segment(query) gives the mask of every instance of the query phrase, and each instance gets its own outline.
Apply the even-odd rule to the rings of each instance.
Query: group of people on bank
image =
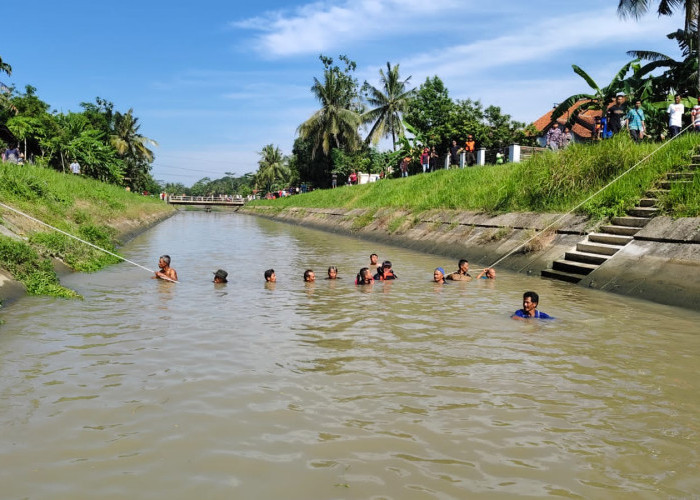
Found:
[[[354,284],[358,286],[372,285],[375,281],[390,281],[398,279],[390,260],[385,260],[380,265],[377,253],[371,253],[369,266],[361,268],[355,277]],[[460,259],[457,270],[451,273],[446,273],[442,267],[435,268],[433,275],[433,283],[444,284],[450,281],[469,281],[476,279],[496,280],[496,273],[493,267],[484,268],[474,279],[469,273],[469,263],[467,259]],[[538,310],[539,297],[537,293],[528,290],[523,296],[523,308],[516,311],[511,317],[515,319],[554,319],[548,315]],[[153,278],[178,283],[177,272],[170,266],[171,260],[170,255],[161,255],[158,264],[159,270],[155,272]],[[213,273],[213,284],[224,284],[228,282],[227,278],[228,274],[225,270],[219,269]],[[266,269],[263,274],[266,283],[273,284],[277,282],[275,269]],[[329,266],[325,280],[336,280],[340,279],[337,266]],[[315,272],[311,269],[306,269],[303,274],[303,283],[312,283],[316,281]],[[371,269],[375,270],[374,275]]]

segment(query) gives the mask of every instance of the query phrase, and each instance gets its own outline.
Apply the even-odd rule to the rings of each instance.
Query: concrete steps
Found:
[[[621,216],[623,217],[613,217],[611,220],[612,224],[620,226],[627,226],[641,228],[645,226],[648,222],[650,218],[646,217]]]
[[[605,225],[600,227],[600,230],[605,233],[620,235],[634,236],[641,228],[632,226],[614,225]]]
[[[598,254],[602,256],[611,256],[621,249],[625,245],[618,245],[610,244],[598,243],[587,241],[583,241],[576,244],[576,251],[587,253],[593,253]]]
[[[626,216],[616,217],[611,218],[610,223],[600,226],[598,232],[589,233],[584,241],[578,242],[575,248],[565,253],[564,258],[555,260],[552,264],[552,268],[541,271],[541,276],[573,283],[577,283],[606,262],[616,253],[626,245],[633,241],[634,237],[659,211],[656,205],[658,197],[668,193],[672,186],[681,183],[693,183],[694,171],[700,163],[700,154],[695,154],[692,159],[693,163],[685,167],[687,171],[667,173],[665,177],[659,181],[654,189],[649,190],[634,208],[628,210]]]
[[[602,264],[609,259],[608,255],[590,252],[584,252],[577,250],[573,250],[565,253],[565,260],[591,264],[598,265]]]
[[[574,283],[574,284],[579,282],[583,279],[582,275],[574,273],[569,273],[555,270],[551,269],[546,269],[541,271],[541,276],[567,282]]]
[[[620,235],[604,233],[588,233],[588,240],[592,242],[599,243],[603,243],[613,245],[618,245],[623,246],[627,244],[633,240],[633,237],[625,235]]]

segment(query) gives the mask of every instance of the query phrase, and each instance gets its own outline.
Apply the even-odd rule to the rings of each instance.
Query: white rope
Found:
[[[96,249],[117,258],[149,272],[150,273],[155,273],[155,271],[123,257],[110,251],[93,244],[78,237],[55,227],[12,207],[0,202],[0,206],[19,214],[31,220],[47,227]],[[160,277],[163,279],[177,283],[179,282],[166,277]]]
[[[526,245],[548,229],[556,225],[567,216],[574,211],[586,203],[606,189],[611,185],[634,169],[638,166],[674,140],[694,125],[691,124],[684,129],[678,134],[664,143],[645,157],[600,189],[547,226],[539,232],[504,255],[488,267],[493,267]]]

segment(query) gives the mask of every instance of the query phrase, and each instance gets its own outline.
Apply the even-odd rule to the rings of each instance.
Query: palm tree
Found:
[[[327,68],[324,72],[324,83],[315,78],[311,90],[323,106],[307,120],[298,127],[299,136],[303,139],[309,139],[313,142],[312,159],[320,147],[325,155],[328,155],[332,146],[339,148],[345,146],[352,150],[356,149],[361,142],[357,130],[361,123],[361,115],[352,109],[352,96],[348,93],[347,82],[336,68]]]
[[[0,57],[0,72],[4,72],[5,73],[9,76],[11,76],[12,71],[12,67],[7,63],[5,63],[2,59],[2,57]]]
[[[114,129],[113,133],[110,137],[110,142],[120,156],[125,160],[126,166],[125,178],[130,180],[135,188],[140,188],[146,177],[150,168],[149,164],[154,160],[154,153],[147,146],[151,144],[157,146],[157,142],[138,133],[140,126],[137,118],[133,116],[133,109],[129,109],[127,113],[123,114],[118,112],[114,114]]]
[[[153,161],[154,156],[152,151],[146,146],[150,144],[157,146],[157,142],[138,133],[140,126],[137,118],[133,116],[133,109],[130,109],[126,114],[116,113],[115,120],[114,133],[110,136],[110,141],[120,155],[136,160],[145,160],[149,162]]]
[[[409,100],[415,93],[415,89],[405,90],[411,76],[402,81],[399,76],[399,64],[392,67],[387,61],[387,73],[380,69],[381,90],[365,82],[363,89],[367,102],[374,108],[361,115],[364,123],[374,123],[367,137],[367,142],[371,141],[376,144],[380,139],[391,134],[393,150],[396,151],[396,137],[405,135],[401,115],[407,109]]]
[[[600,110],[604,115],[608,104],[612,101],[615,94],[623,88],[623,81],[625,76],[633,65],[637,64],[639,60],[634,60],[624,65],[607,86],[601,88],[583,69],[575,65],[572,65],[574,72],[583,78],[594,91],[591,95],[584,93],[572,95],[559,104],[552,113],[551,118],[553,122],[566,113],[576,103],[581,102],[571,114],[567,121],[569,125],[573,124],[580,113],[586,110]]]
[[[289,176],[290,172],[286,164],[286,159],[279,148],[272,144],[268,144],[263,147],[259,154],[261,158],[258,162],[259,168],[255,176],[256,184],[264,187],[266,191],[270,191],[274,183],[278,181],[283,181]]]
[[[684,13],[684,30],[688,33],[695,32],[697,47],[700,47],[700,0],[658,0],[657,12],[659,16],[671,16],[677,9],[682,8]],[[651,0],[619,0],[618,7],[618,15],[623,18],[631,18],[638,19],[649,11],[652,3]],[[698,92],[700,92],[700,53],[698,53]]]

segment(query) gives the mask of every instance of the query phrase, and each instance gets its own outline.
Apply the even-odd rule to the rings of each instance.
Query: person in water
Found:
[[[389,261],[384,261],[381,267],[377,268],[377,272],[374,276],[374,280],[384,281],[397,279],[397,277],[394,273],[392,267],[392,263]]]
[[[532,318],[539,319],[554,319],[554,318],[538,310],[537,309],[539,301],[539,297],[536,292],[528,291],[523,294],[523,308],[514,312],[511,318],[519,320],[532,319]]]
[[[274,269],[269,269],[264,272],[265,281],[268,282],[272,283],[276,282],[276,275]]]
[[[365,285],[372,284],[374,280],[373,281],[372,275],[368,267],[361,268],[356,277],[355,284],[358,285]]]
[[[304,282],[310,283],[315,281],[315,274],[313,270],[309,269],[308,269],[304,272],[303,276]]]
[[[465,259],[461,259],[458,264],[458,270],[446,276],[446,279],[457,281],[468,281],[472,280],[472,276],[468,273],[469,269],[469,262]]]
[[[177,272],[172,268],[170,266],[171,259],[169,255],[160,255],[158,266],[160,270],[155,272],[154,279],[162,279],[167,281],[176,282],[178,281]]]
[[[443,268],[439,267],[434,270],[433,279],[434,283],[444,283],[446,282],[445,277],[445,272]]]
[[[476,279],[495,279],[496,277],[495,269],[493,268],[486,268],[480,272],[476,277]]]
[[[370,263],[369,265],[370,269],[375,269],[379,270],[381,266],[378,262],[378,256],[375,252],[370,255]]]
[[[218,284],[223,283],[227,283],[227,278],[228,274],[225,270],[219,269],[214,274],[213,272],[214,276],[213,282]]]
[[[326,279],[329,280],[334,280],[338,279],[338,270],[336,266],[330,266],[327,271],[328,275]]]

